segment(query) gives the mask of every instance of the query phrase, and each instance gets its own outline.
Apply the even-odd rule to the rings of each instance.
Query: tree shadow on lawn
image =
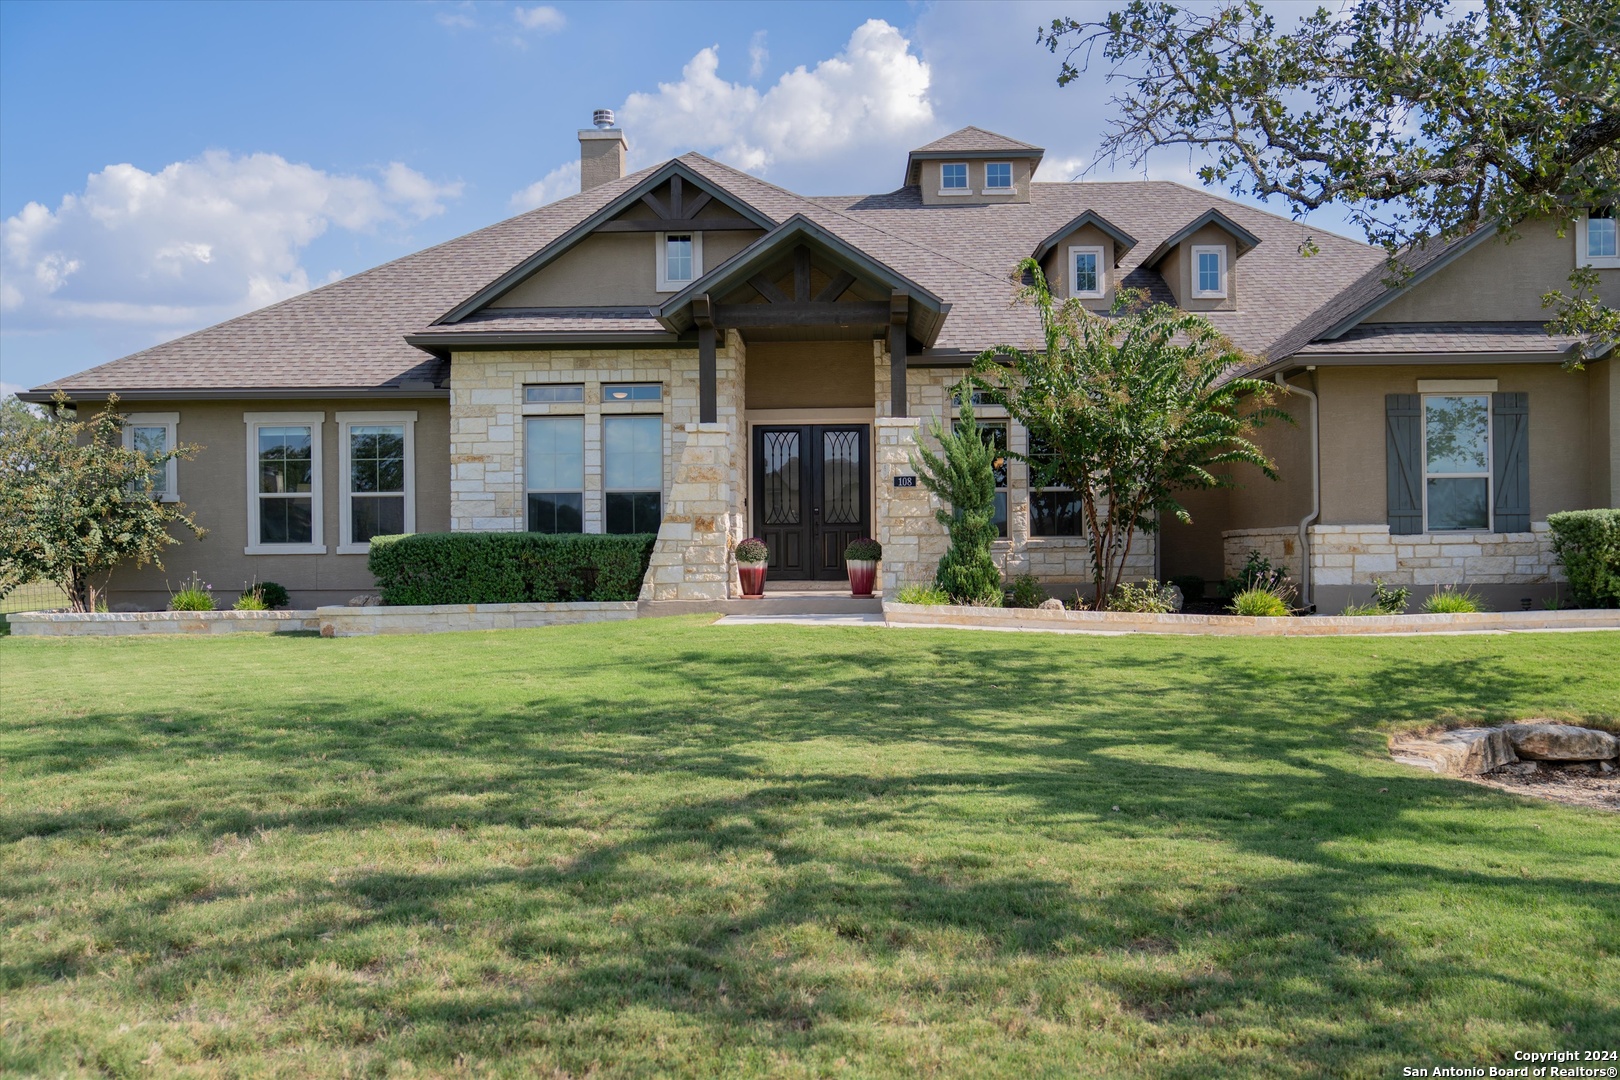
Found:
[[[243,965],[289,970],[324,961],[355,967],[384,962],[367,935],[387,929],[476,926],[500,940],[500,978],[435,994],[341,981],[322,987],[322,1000],[364,1009],[372,1029],[429,1042],[500,1056],[514,1041],[555,1044],[550,1024],[638,1007],[681,1013],[710,1033],[788,1049],[846,1043],[848,1024],[879,1023],[892,1007],[930,1024],[993,1012],[983,1002],[1009,983],[1037,991],[1039,1019],[1083,1026],[1110,1020],[1084,987],[1098,988],[1143,1031],[1197,1033],[1278,1023],[1281,1045],[1230,1044],[1234,1066],[1281,1054],[1306,1070],[1446,1053],[1452,1034],[1429,1010],[1461,983],[1486,985],[1495,1023],[1550,1031],[1574,1022],[1565,1045],[1600,1045],[1620,1030],[1614,1002],[1541,971],[1515,971],[1489,956],[1417,949],[1369,911],[1408,896],[1429,907],[1458,900],[1531,912],[1555,896],[1562,909],[1548,945],[1617,939],[1620,899],[1612,885],[1557,871],[1577,850],[1548,862],[1528,806],[1480,788],[1354,761],[1373,748],[1364,731],[1397,707],[1410,716],[1499,709],[1543,689],[1529,676],[1482,663],[1391,658],[1366,689],[1284,666],[1168,649],[1097,666],[1095,686],[1053,663],[1086,660],[1086,648],[997,647],[991,676],[974,646],[942,642],[904,658],[863,650],[863,668],[766,652],[717,658],[701,651],[640,661],[639,687],[612,698],[567,676],[549,694],[432,717],[373,702],[293,696],[297,709],[226,720],[178,710],[164,725],[119,735],[129,717],[88,714],[41,748],[52,757],[126,767],[222,756],[263,767],[239,803],[192,807],[186,820],[154,819],[151,809],[17,810],[0,815],[0,837],[193,837],[405,828],[478,835],[490,829],[605,834],[538,865],[417,870],[365,867],[276,879],[287,900],[245,901],[254,885],[209,890],[208,902],[238,896],[237,931],[157,952],[134,976],[145,991],[167,998]],[[114,950],[197,908],[192,868],[137,918],[102,913]],[[570,807],[565,794],[670,778],[691,778],[689,790],[661,790],[636,810]],[[1146,864],[1037,873],[1035,857],[1096,849],[1126,859],[1130,844],[1154,845]],[[297,805],[334,776],[371,770],[384,788],[336,805]],[[52,958],[6,966],[6,985],[19,988],[88,971]],[[1178,880],[1153,858],[1193,859],[1208,851],[1208,880]],[[828,768],[782,752],[820,741],[851,763]],[[44,902],[45,876],[2,887],[12,904]],[[1595,817],[1590,852],[1616,836],[1608,821]],[[1466,867],[1481,850],[1493,853],[1501,873]],[[467,807],[443,801],[472,790],[489,800]],[[158,882],[171,872],[150,863],[132,875]],[[290,807],[254,807],[272,787]]]

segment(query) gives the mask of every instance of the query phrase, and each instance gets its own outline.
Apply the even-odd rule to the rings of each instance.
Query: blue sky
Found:
[[[810,195],[889,190],[898,185],[907,149],[970,123],[1047,147],[1040,180],[1067,179],[1086,165],[1111,110],[1100,74],[1060,90],[1054,82],[1058,61],[1035,43],[1036,28],[1058,14],[1099,17],[1110,5],[1083,3],[553,3],[37,3],[0,3],[0,379],[8,390],[65,375],[466,232],[577,189],[577,131],[597,106],[619,109],[636,167],[693,148]],[[1149,175],[1189,182],[1197,162],[1171,152],[1150,161]],[[1346,232],[1340,214],[1317,213],[1310,226]]]

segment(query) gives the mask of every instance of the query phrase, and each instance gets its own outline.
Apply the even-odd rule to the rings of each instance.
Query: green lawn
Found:
[[[1620,1047],[1620,816],[1518,798],[1395,766],[1384,752],[1389,724],[1552,715],[1614,725],[1620,706],[1620,634],[1269,641],[711,625],[683,619],[501,633],[334,640],[312,638],[0,640],[0,1072],[26,1074],[711,1076],[1399,1076],[1404,1065],[1511,1063],[1513,1051]]]

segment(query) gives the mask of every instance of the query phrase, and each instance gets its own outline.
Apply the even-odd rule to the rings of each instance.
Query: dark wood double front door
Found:
[[[769,550],[769,573],[773,579],[831,579],[845,576],[843,553],[849,541],[870,535],[870,489],[869,426],[846,423],[842,425],[754,427],[753,473],[755,534],[764,540]]]

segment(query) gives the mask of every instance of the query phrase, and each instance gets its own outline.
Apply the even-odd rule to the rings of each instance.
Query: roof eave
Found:
[[[1115,249],[1114,266],[1118,267],[1124,256],[1137,245],[1138,240],[1089,209],[1047,237],[1035,251],[1032,257],[1037,261],[1044,259],[1062,239],[1088,224],[1093,225],[1113,240]]]
[[[1261,239],[1217,209],[1211,208],[1157,246],[1141,265],[1149,269],[1156,269],[1161,261],[1173,250],[1206,225],[1215,224],[1234,238],[1238,243],[1238,258],[1260,245]]]

